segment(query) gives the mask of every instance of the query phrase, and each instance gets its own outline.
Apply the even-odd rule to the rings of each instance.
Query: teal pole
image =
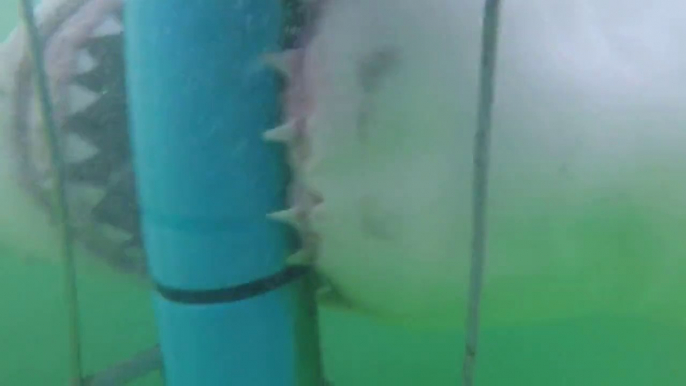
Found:
[[[286,175],[281,150],[260,140],[262,132],[277,124],[278,112],[276,75],[260,65],[260,54],[278,49],[282,18],[280,1],[250,0],[147,0],[125,2],[127,82],[130,106],[131,134],[144,239],[152,279],[157,284],[154,300],[167,386],[244,386],[294,386],[296,353],[294,330],[295,311],[287,282],[301,273],[294,270],[283,270],[283,261],[291,240],[282,227],[266,219],[265,214],[283,208]]]

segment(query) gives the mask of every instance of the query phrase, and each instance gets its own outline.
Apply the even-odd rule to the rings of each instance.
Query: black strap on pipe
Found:
[[[203,304],[207,305],[214,304],[230,303],[260,296],[275,290],[290,283],[304,275],[309,271],[308,267],[291,266],[283,269],[275,274],[237,285],[223,288],[204,290],[192,290],[175,288],[164,285],[160,283],[155,283],[155,288],[160,295],[171,302],[196,305]]]

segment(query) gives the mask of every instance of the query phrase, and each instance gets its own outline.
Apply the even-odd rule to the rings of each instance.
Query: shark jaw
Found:
[[[503,36],[495,117],[489,251],[483,313],[484,323],[509,323],[603,313],[647,315],[681,325],[686,319],[678,293],[682,293],[686,267],[679,262],[685,247],[679,219],[686,215],[686,189],[682,182],[686,137],[680,127],[684,88],[670,87],[683,77],[677,42],[681,30],[652,14],[666,7],[640,13],[641,23],[623,22],[621,13],[608,13],[603,29],[593,22],[613,0],[604,0],[593,10],[576,1],[569,12],[541,0],[504,8]],[[470,233],[469,221],[480,7],[479,1],[332,0],[313,3],[318,15],[294,50],[267,56],[266,60],[286,77],[284,121],[263,137],[288,148],[293,175],[289,205],[268,217],[294,227],[301,234],[303,250],[286,259],[287,263],[312,265],[324,280],[321,302],[411,325],[460,327],[464,320]],[[49,39],[46,52],[66,152],[69,156],[69,188],[79,239],[117,271],[146,275],[126,126],[126,106],[121,51],[121,2],[116,0],[43,1],[38,17],[42,31]],[[11,113],[3,144],[11,155],[13,177],[46,213],[48,206],[44,142],[35,133],[40,121],[35,109],[24,39],[19,29],[2,48],[2,108]]]
[[[686,31],[635,8],[633,16],[610,12],[612,0],[573,4],[571,10],[543,1],[504,6],[494,133],[489,220],[489,257],[486,270],[483,323],[512,323],[604,313],[652,315],[681,326],[686,320],[682,307],[673,308],[686,272],[686,265],[676,263],[686,244],[671,225],[675,216],[686,216],[686,188],[682,178],[686,132],[678,129],[686,94],[669,83],[685,77],[674,66],[686,57],[675,43]],[[295,228],[301,235],[303,248],[287,260],[292,263],[311,265],[327,282],[326,298],[339,305],[408,325],[461,328],[465,319],[469,263],[473,139],[476,115],[481,9],[479,1],[349,0],[317,2],[317,18],[297,49],[267,56],[267,61],[287,79],[286,112],[282,124],[265,134],[266,139],[287,146],[294,177],[289,206],[269,217]],[[654,12],[670,12],[667,0]],[[627,32],[631,17],[643,20]],[[659,188],[661,178],[669,178],[668,187]],[[618,234],[634,235],[617,240]]]
[[[68,0],[64,1],[44,1],[35,9],[38,26],[45,39],[45,55],[59,133],[67,170],[67,193],[72,209],[71,218],[79,241],[96,256],[118,271],[145,277],[146,268],[138,220],[138,211],[135,194],[135,181],[130,156],[127,122],[127,107],[124,74],[122,0]],[[11,34],[0,50],[2,105],[9,113],[9,122],[3,122],[3,141],[8,150],[7,157],[13,166],[13,178],[43,210],[49,213],[51,178],[44,139],[41,132],[41,118],[35,97],[26,37],[21,26]]]

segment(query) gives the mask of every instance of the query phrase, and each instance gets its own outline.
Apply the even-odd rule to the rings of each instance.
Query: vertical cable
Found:
[[[466,324],[467,333],[463,363],[463,386],[473,386],[479,331],[479,312],[486,255],[487,225],[487,214],[486,207],[488,188],[488,174],[492,113],[498,32],[499,26],[500,0],[486,0],[483,19],[482,36],[478,112],[474,151],[473,210],[472,227],[473,234],[470,276],[468,314]]]
[[[68,310],[70,350],[70,363],[72,386],[82,386],[81,345],[79,331],[78,298],[73,247],[73,239],[69,217],[69,212],[64,183],[65,177],[64,167],[57,130],[53,115],[53,109],[43,54],[44,47],[36,24],[31,0],[21,0],[20,5],[29,40],[30,52],[33,60],[36,83],[43,121],[44,134],[49,146],[53,183],[52,190],[54,207],[57,217],[61,240],[61,255],[64,264],[65,284],[65,292]]]

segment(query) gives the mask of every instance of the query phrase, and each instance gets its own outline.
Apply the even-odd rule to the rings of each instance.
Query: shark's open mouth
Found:
[[[71,218],[78,241],[118,272],[147,276],[135,188],[135,177],[130,154],[123,44],[124,40],[123,0],[42,0],[36,10],[36,21],[45,43],[45,58],[55,111],[55,116],[66,162],[67,188]],[[36,98],[27,38],[22,27],[18,27],[0,47],[0,70],[7,73],[0,74],[0,89],[5,95],[0,95],[0,109],[9,112],[9,135],[2,140],[10,142],[11,159],[15,165],[17,182],[49,213],[51,206],[51,185],[47,146],[41,130],[41,117]],[[305,19],[305,9],[300,0],[284,0],[287,27],[284,32],[284,46],[293,46]]]
[[[45,60],[55,107],[55,117],[66,163],[67,187],[71,216],[79,241],[118,271],[144,275],[146,267],[142,245],[128,135],[123,44],[122,0],[70,0],[56,1],[44,0],[37,12],[38,26],[45,40]],[[5,47],[13,58],[10,93],[11,118],[10,131],[11,148],[17,165],[17,176],[23,186],[48,210],[50,203],[50,175],[45,141],[40,131],[41,120],[34,93],[30,60],[22,28],[18,29],[9,39]]]

